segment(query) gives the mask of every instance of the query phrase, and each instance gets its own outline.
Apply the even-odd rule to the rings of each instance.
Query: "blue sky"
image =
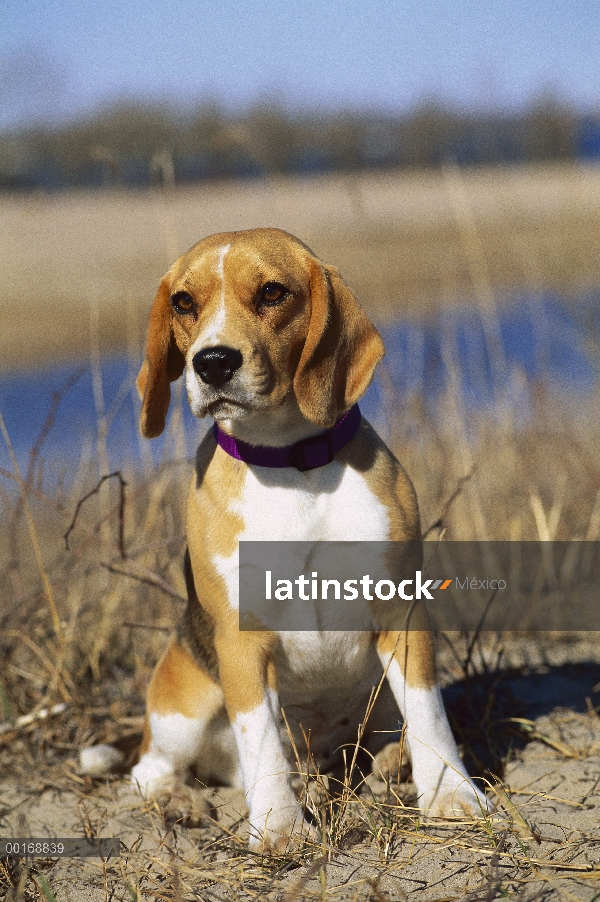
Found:
[[[233,108],[264,97],[277,97],[295,107],[375,106],[401,111],[428,97],[464,106],[519,107],[549,89],[583,107],[600,107],[600,0],[370,0],[179,0],[3,0],[0,10],[0,127],[30,119],[64,119],[116,98],[174,99],[186,104],[212,97]]]

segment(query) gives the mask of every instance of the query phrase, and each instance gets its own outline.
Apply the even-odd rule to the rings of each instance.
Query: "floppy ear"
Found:
[[[385,353],[382,338],[360,306],[356,298],[334,267],[325,266],[315,259],[312,263],[310,279],[311,305],[311,316],[308,333],[294,379],[294,389],[301,412],[313,423],[328,428],[361,397],[371,382],[375,368]]]
[[[171,313],[169,280],[166,275],[161,282],[150,313],[146,347],[146,358],[137,377],[136,384],[142,403],[140,418],[140,431],[147,439],[159,436],[164,428],[170,400],[170,383],[180,377],[185,365],[185,358],[175,343],[171,322]]]

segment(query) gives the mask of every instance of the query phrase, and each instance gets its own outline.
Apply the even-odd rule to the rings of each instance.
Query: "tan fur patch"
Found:
[[[220,680],[225,696],[229,717],[233,720],[238,713],[251,711],[264,701],[265,689],[269,682],[269,673],[272,681],[275,676],[275,670],[271,660],[271,651],[275,642],[275,634],[266,632],[232,632],[228,630],[221,633],[217,632],[216,644],[219,661]]]
[[[252,709],[263,700],[265,686],[277,681],[268,652],[275,640],[272,633],[239,633],[238,613],[229,604],[225,582],[215,566],[214,557],[230,557],[237,548],[239,535],[245,525],[234,509],[235,501],[241,496],[247,472],[246,465],[230,457],[217,446],[212,432],[206,436],[198,451],[196,469],[189,496],[187,533],[195,587],[198,598],[215,623],[215,646],[219,663],[219,679],[226,697],[229,716],[233,718],[238,712]]]
[[[167,714],[179,713],[189,718],[205,717],[208,721],[222,703],[222,694],[218,685],[198,666],[189,653],[182,648],[176,641],[172,641],[155,669],[149,686],[147,700],[148,713]]]
[[[140,430],[145,437],[152,438],[161,434],[164,428],[170,400],[170,383],[182,375],[185,363],[183,355],[178,347],[173,333],[168,276],[164,276],[159,287],[150,313],[146,349],[146,358],[138,376],[136,383],[142,402],[140,418]]]
[[[344,282],[338,270],[313,259],[310,263],[310,281],[311,315],[308,332],[294,378],[294,390],[301,410],[308,419],[324,427],[329,427],[364,394],[370,383],[376,366],[384,355],[384,346],[381,337],[360,306],[355,296]]]
[[[378,651],[388,654],[392,654],[398,662],[408,684],[415,688],[431,689],[437,684],[437,677],[434,642],[431,632],[424,630],[409,630],[411,631],[381,633],[378,638]]]

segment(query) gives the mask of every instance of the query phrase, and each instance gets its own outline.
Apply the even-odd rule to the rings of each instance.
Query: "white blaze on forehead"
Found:
[[[217,272],[221,279],[221,304],[225,303],[224,302],[224,263],[225,257],[230,248],[231,244],[228,244],[219,249],[218,255]]]
[[[226,318],[225,285],[224,262],[231,245],[227,244],[218,249],[215,270],[220,279],[220,293],[219,306],[213,318],[206,326],[199,338],[195,343],[198,350],[203,348],[212,346],[219,343]]]

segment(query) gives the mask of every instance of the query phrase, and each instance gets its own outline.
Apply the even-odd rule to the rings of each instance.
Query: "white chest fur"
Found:
[[[242,518],[244,527],[239,536],[240,541],[328,542],[333,541],[385,541],[389,535],[389,518],[386,507],[379,501],[361,474],[334,461],[326,467],[302,473],[292,469],[281,470],[249,466],[241,498],[230,502],[230,510]],[[324,722],[339,710],[341,696],[358,696],[363,707],[366,701],[361,697],[369,692],[378,663],[372,645],[372,634],[363,632],[300,632],[281,632],[276,661],[282,699],[289,705],[303,704],[310,708],[319,708]],[[215,557],[214,561],[227,586],[229,603],[235,611],[239,608],[238,549],[232,555]],[[304,558],[302,554],[299,572],[303,569]],[[326,686],[328,702],[322,694]]]
[[[333,461],[329,466],[301,473],[292,468],[280,470],[249,466],[241,498],[230,501],[230,511],[241,517],[244,526],[238,541],[326,542],[331,541],[386,541],[389,536],[389,518],[386,508],[377,498],[361,474],[349,467]],[[238,591],[238,553],[237,548],[231,556],[216,556],[213,561],[226,583],[230,605],[236,610],[239,606]]]

